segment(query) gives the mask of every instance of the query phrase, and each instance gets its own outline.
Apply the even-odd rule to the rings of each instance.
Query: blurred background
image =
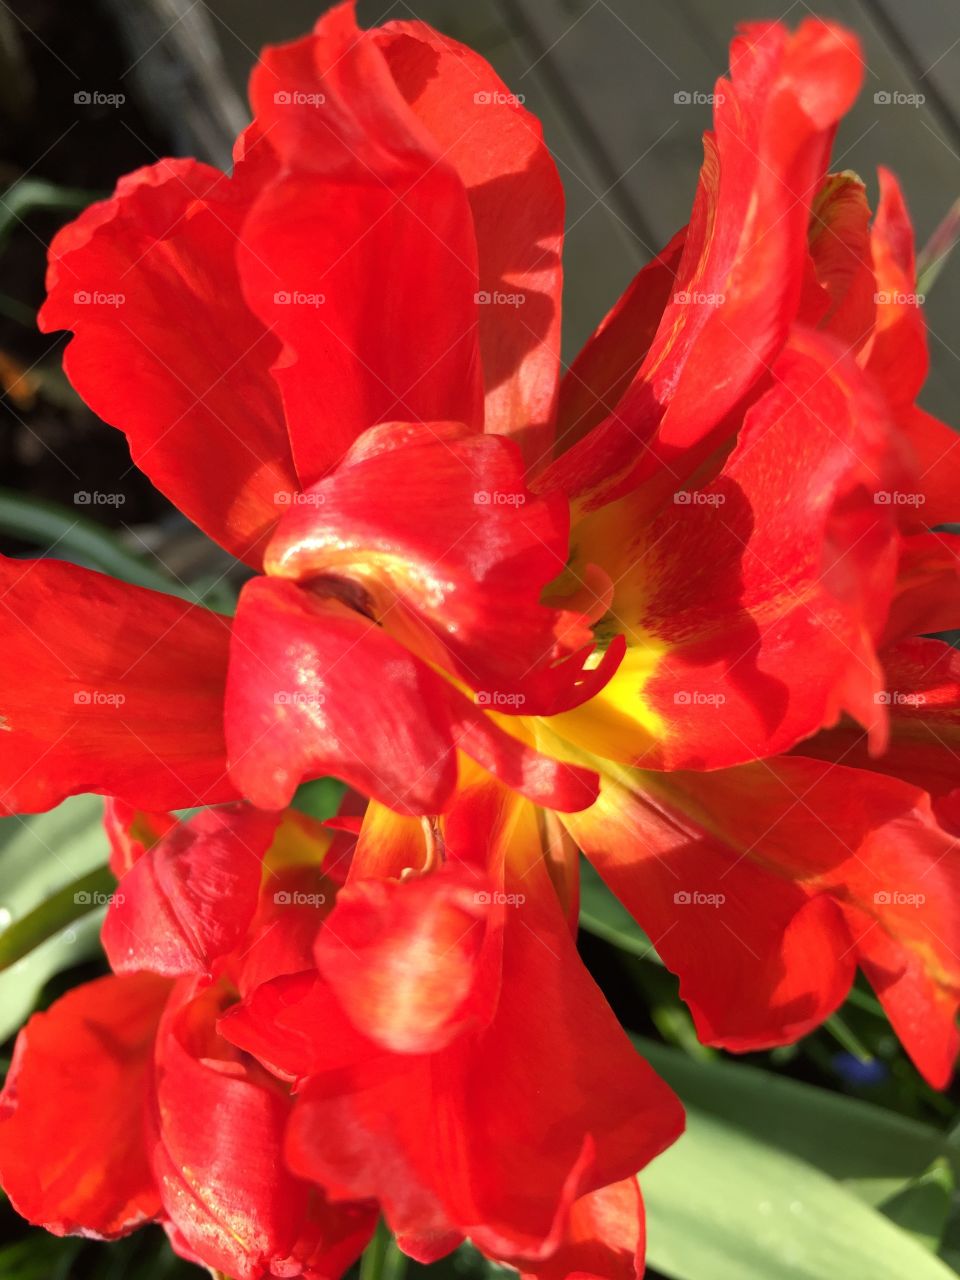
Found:
[[[246,124],[245,82],[261,46],[302,35],[327,5],[313,0],[0,0],[0,550],[8,554],[53,554],[228,606],[230,564],[131,467],[123,436],[97,420],[74,396],[61,373],[62,338],[36,332],[47,245],[55,230],[129,171],[166,155],[194,155],[227,167],[234,135]],[[726,69],[728,42],[738,20],[762,18],[797,23],[813,11],[856,30],[863,43],[866,85],[838,135],[833,168],[856,170],[876,194],[876,167],[883,162],[901,177],[922,246],[960,195],[960,5],[934,0],[825,0],[812,8],[801,0],[375,0],[360,0],[361,22],[421,18],[482,52],[541,121],[568,194],[564,357],[569,360],[641,266],[688,220],[715,79]],[[753,1056],[731,1076],[716,1052],[698,1046],[672,979],[659,965],[646,940],[597,882],[586,881],[582,952],[620,1016],[705,1125],[650,1187],[652,1275],[681,1280],[874,1280],[857,1269],[858,1233],[876,1230],[875,1209],[923,1244],[937,1275],[960,1274],[960,1230],[955,1183],[960,1166],[955,1099],[927,1090],[904,1058],[871,996],[860,989],[831,1023],[795,1047]],[[29,1233],[5,1205],[0,1210],[0,1280],[160,1280],[199,1274],[172,1257],[155,1228],[119,1245],[101,1246]],[[78,874],[104,857],[97,805],[81,799],[31,824],[0,823],[0,924],[46,900],[64,866]],[[12,965],[0,950],[0,1040],[7,1037],[35,1004],[100,971],[94,911]],[[956,327],[960,257],[944,263],[927,301],[932,371],[922,402],[945,420],[960,424],[960,339]],[[779,1184],[799,1208],[758,1226],[768,1188]],[[490,1271],[467,1249],[446,1265],[446,1275],[470,1280]],[[815,1200],[826,1253],[811,1256],[801,1214]],[[98,491],[121,499],[101,506],[82,497]],[[53,846],[60,855],[54,869],[43,853]]]

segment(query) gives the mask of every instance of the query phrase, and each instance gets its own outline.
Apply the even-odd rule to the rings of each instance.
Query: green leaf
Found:
[[[671,1084],[687,1107],[719,1119],[737,1129],[811,1165],[840,1182],[867,1204],[878,1206],[926,1171],[938,1158],[945,1157],[956,1177],[960,1172],[960,1145],[930,1126],[857,1099],[785,1078],[743,1063],[726,1060],[696,1061],[677,1051],[636,1036],[633,1041],[655,1069]]]
[[[0,1249],[0,1276],[5,1280],[58,1280],[71,1274],[70,1268],[83,1246],[83,1241],[75,1239],[66,1241],[35,1231],[26,1239]]]
[[[833,1037],[842,1048],[864,1064],[874,1061],[874,1056],[839,1014],[834,1014],[826,1019],[823,1024],[824,1029]]]
[[[4,191],[0,208],[0,249],[2,249],[18,222],[31,212],[38,209],[72,212],[82,209],[102,197],[97,193],[89,190],[63,187],[38,178],[23,178],[10,186]]]
[[[924,297],[930,291],[960,238],[960,199],[954,203],[918,254],[916,266],[917,292]]]
[[[0,971],[8,968],[51,938],[61,933],[90,913],[105,905],[116,884],[116,879],[105,865],[82,875],[52,894],[22,918],[10,924],[0,935]]]
[[[580,859],[580,927],[631,954],[656,962],[661,963],[649,939],[626,909],[606,886],[597,872],[585,858]]]
[[[102,800],[92,796],[74,797],[47,814],[0,819],[0,917],[5,927],[0,936],[0,954],[6,948],[12,964],[0,974],[0,1040],[8,1038],[29,1014],[43,985],[55,974],[96,953],[102,910],[95,909],[97,903],[72,903],[73,894],[85,892],[74,884],[98,873],[107,861],[108,845],[102,826]],[[20,945],[33,923],[42,925],[33,936],[38,945],[24,954]],[[54,909],[46,916],[43,905],[54,902]],[[83,912],[82,918],[74,919],[71,907]],[[14,958],[19,949],[23,958]]]
[[[952,1272],[916,1240],[811,1164],[756,1138],[732,1124],[693,1106],[688,1108],[688,1131],[640,1176],[647,1212],[649,1265],[674,1280],[837,1280],[840,1276],[878,1280],[951,1280]]]
[[[71,558],[125,581],[192,601],[201,599],[196,591],[177,582],[139,556],[127,550],[115,536],[92,521],[67,508],[32,497],[26,498],[12,491],[0,489],[0,531],[49,549],[55,546],[61,558]]]
[[[913,1179],[903,1188],[879,1207],[883,1213],[930,1251],[936,1253],[940,1248],[951,1209],[956,1180],[949,1164],[944,1158],[940,1158],[918,1178]]]
[[[332,777],[325,777],[305,782],[299,786],[290,806],[319,821],[324,821],[336,815],[345,790],[345,784]]]

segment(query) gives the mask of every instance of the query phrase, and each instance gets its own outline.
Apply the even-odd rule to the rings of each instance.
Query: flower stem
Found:
[[[375,1232],[361,1259],[359,1273],[359,1280],[402,1280],[406,1270],[406,1257],[401,1251],[385,1222],[381,1218]]]
[[[51,937],[82,917],[106,904],[116,885],[116,879],[106,865],[85,873],[61,888],[25,915],[12,923],[0,933],[0,971],[8,968]]]

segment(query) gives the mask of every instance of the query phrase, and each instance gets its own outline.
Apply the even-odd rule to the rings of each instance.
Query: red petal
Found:
[[[449,669],[499,709],[535,713],[566,693],[581,665],[551,667],[556,642],[557,611],[539,604],[543,589],[562,571],[567,552],[568,512],[562,498],[539,499],[526,489],[519,449],[510,441],[473,433],[455,423],[395,424],[367,431],[336,472],[307,493],[310,503],[300,504],[284,518],[266,553],[267,573],[303,582],[318,578],[355,585],[365,598],[365,610],[424,659]]]
[[[871,753],[866,738],[856,725],[844,722],[798,746],[797,753],[896,776],[938,798],[947,796],[960,785],[958,758],[960,754],[960,651],[938,640],[916,638],[903,641],[883,654],[886,687],[881,695],[890,717],[889,744],[881,754]]]
[[[863,182],[854,173],[829,174],[812,205],[809,238],[811,260],[818,287],[824,297],[825,309],[818,307],[816,315],[808,319],[801,308],[800,318],[832,334],[850,351],[857,352],[871,338],[876,312],[875,294],[876,290],[869,231],[870,211]]]
[[[463,1233],[493,1257],[549,1255],[563,1237],[569,1207],[582,1194],[623,1177],[646,1162],[678,1133],[681,1121],[677,1101],[635,1054],[579,961],[561,912],[540,896],[505,908],[503,983],[494,1019],[478,1033],[462,1035],[437,1055],[384,1054],[328,1006],[305,1065],[317,1073],[295,1109],[289,1151],[295,1167],[339,1195],[376,1196],[405,1247],[420,1258],[437,1256]],[[271,1037],[282,1055],[287,1023],[308,1026],[293,1007],[282,1017],[275,1008],[257,1020],[261,1037]],[[310,1000],[323,1002],[323,994],[315,989]]]
[[[0,1101],[0,1181],[18,1213],[58,1235],[82,1233],[107,1238],[118,1238],[160,1214],[160,1200],[148,1161],[143,1129],[155,1032],[171,984],[150,975],[105,978],[75,988],[44,1013],[34,1015],[18,1037],[13,1061]]]
[[[402,812],[434,813],[443,808],[456,780],[456,764],[443,685],[439,678],[368,619],[333,600],[323,600],[283,580],[260,578],[245,584],[236,617],[227,696],[227,733],[232,777],[247,797],[259,807],[280,809],[289,803],[301,779],[331,774]]]
[[[615,506],[573,534],[584,561],[602,563],[617,584],[612,607],[599,632],[627,630],[629,651],[613,680],[590,703],[553,722],[558,731],[597,754],[656,768],[716,768],[774,754],[836,719],[843,707],[880,733],[884,715],[873,694],[883,686],[871,639],[880,632],[892,592],[898,544],[894,506],[876,501],[876,494],[896,488],[897,462],[886,412],[855,364],[822,335],[796,334],[774,369],[776,383],[748,413],[737,445],[716,480],[701,489],[683,490],[651,523],[642,503]]]
[[[879,171],[880,198],[871,234],[871,243],[876,279],[877,316],[873,340],[866,354],[866,368],[876,378],[895,405],[911,407],[924,382],[928,367],[925,324],[917,291],[912,224],[897,180],[890,171],[882,167]]]
[[[209,809],[180,824],[156,844],[124,875],[107,914],[100,937],[115,973],[148,970],[168,976],[210,974],[216,961],[241,943],[256,910],[262,875],[262,860],[277,827],[277,815],[265,814],[243,804],[221,809]]]
[[[257,565],[260,541],[277,517],[274,494],[298,488],[279,397],[269,372],[278,350],[277,340],[247,308],[242,298],[235,257],[249,190],[242,166],[235,180],[192,160],[166,160],[122,179],[113,198],[94,206],[58,234],[50,249],[49,297],[39,316],[42,330],[71,329],[75,335],[65,355],[65,370],[80,396],[100,417],[127,433],[133,460],[184,513],[231,552]]]
[[[326,823],[320,823],[295,809],[284,811],[272,843],[266,855],[260,898],[243,950],[233,958],[227,973],[241,995],[283,973],[294,973],[313,967],[313,943],[321,921],[332,908],[339,885],[343,883],[352,860],[356,834],[333,833]]]
[[[519,102],[484,59],[466,47],[417,22],[393,22],[373,34],[401,93],[465,186],[474,223],[479,261],[479,334],[485,386],[485,431],[516,438],[532,466],[550,450],[560,352],[561,254],[563,231],[563,190],[553,159],[543,140],[541,125]]]
[[[960,627],[960,537],[949,532],[913,533],[902,540],[896,585],[897,590],[884,633],[884,643],[891,646],[903,638]]]
[[[251,97],[259,133],[275,154],[281,177],[265,183],[244,226],[239,258],[248,303],[284,346],[274,372],[281,388],[297,469],[307,486],[333,467],[356,436],[371,425],[400,418],[423,421],[453,419],[482,427],[482,384],[476,329],[477,250],[470,208],[459,176],[401,96],[373,34],[358,31],[350,4],[339,5],[320,21],[315,34],[295,43],[266,50],[252,74]]]
[[[677,476],[671,460],[684,451],[696,450],[718,440],[762,384],[787,337],[799,305],[807,267],[807,232],[812,199],[824,173],[826,154],[836,122],[850,106],[862,79],[862,62],[855,37],[840,28],[808,18],[792,36],[776,24],[748,24],[731,47],[732,80],[717,82],[716,139],[707,136],[705,164],[672,300],[666,308],[656,338],[635,379],[611,414],[550,470],[550,483],[583,498],[592,509],[626,492],[660,469]]]
[[[609,884],[646,929],[666,964],[681,976],[681,989],[704,1040],[739,1051],[790,1042],[814,1027],[844,999],[857,960],[865,967],[916,1065],[935,1086],[945,1085],[958,1043],[953,1023],[960,996],[960,923],[953,840],[933,821],[927,796],[900,781],[841,765],[797,757],[784,758],[706,774],[618,774],[618,781],[605,780],[597,807],[564,820]]]
[[[356,1215],[350,1207],[335,1215],[317,1203],[316,1191],[285,1171],[281,1155],[283,1134],[290,1106],[287,1094],[249,1059],[243,1059],[215,1036],[214,1025],[222,995],[213,987],[191,997],[192,986],[181,987],[182,1008],[169,1010],[158,1035],[155,1109],[151,1115],[152,1159],[165,1210],[188,1249],[208,1267],[221,1270],[238,1280],[258,1280],[265,1275],[279,1275],[291,1259],[315,1258],[314,1270],[287,1269],[286,1275],[304,1274],[316,1280],[338,1272],[323,1269],[323,1252],[330,1248],[332,1261],[349,1262],[362,1248],[373,1224],[369,1210]],[[331,1238],[318,1240],[318,1229],[325,1226]]]
[[[916,510],[917,520],[929,526],[956,521],[960,515],[960,499],[957,494],[960,483],[960,435],[953,429],[916,406],[905,406],[898,417],[898,424],[903,431],[912,452],[917,482],[914,488],[919,504]]]
[[[619,657],[610,650],[593,670],[583,670],[593,642],[571,654],[561,636],[579,637],[564,613],[539,603],[544,590],[563,570],[567,550],[568,508],[559,496],[542,500],[526,489],[519,451],[511,441],[473,433],[456,423],[396,424],[375,427],[362,435],[335,473],[312,488],[282,522],[265,555],[268,574],[314,584],[319,592],[359,602],[386,630],[431,664],[444,667],[477,691],[477,703],[508,714],[550,714],[585,701],[607,681]]]
[[[569,449],[611,413],[641,366],[654,339],[664,311],[675,291],[675,278],[687,235],[686,229],[680,231],[662,251],[640,271],[585,345],[563,378],[558,405],[557,443],[560,449]]]
[[[145,810],[171,809],[232,799],[237,795],[226,776],[222,720],[230,620],[176,598],[119,582],[74,565],[51,560],[17,561],[0,558],[0,628],[6,664],[18,677],[5,691],[0,737],[0,808],[10,812],[31,812],[50,808],[69,795],[88,791],[117,796]]]
[[[118,880],[158,841],[177,825],[177,820],[173,815],[165,813],[146,813],[124,801],[107,798],[104,805],[104,827],[111,845],[110,864],[111,870]]]
[[[499,944],[499,933],[490,885],[473,871],[453,865],[427,877],[415,877],[402,884],[395,880],[354,880],[339,892],[335,909],[316,941],[317,966],[355,1026],[375,1043],[395,1053],[434,1053],[489,1019],[500,982],[482,982],[484,953]]]
[[[596,781],[589,772],[553,761],[503,731],[488,715],[367,618],[331,599],[323,599],[286,581],[262,578],[245,585],[236,619],[228,689],[227,731],[233,777],[254,805],[277,809],[287,805],[301,779],[331,774],[401,813],[428,814],[443,811],[454,789],[457,747],[530,797],[561,809],[591,803]]]
[[[579,1198],[572,1206],[564,1238],[552,1255],[537,1264],[523,1259],[503,1260],[516,1267],[524,1277],[535,1277],[539,1280],[570,1280],[573,1276],[586,1280],[640,1280],[644,1272],[645,1228],[643,1203],[636,1178],[629,1178]]]

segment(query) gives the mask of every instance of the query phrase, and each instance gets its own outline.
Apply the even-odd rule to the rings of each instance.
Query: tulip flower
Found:
[[[22,681],[7,697],[0,769],[8,808],[39,809],[76,790],[95,790],[151,810],[244,797],[281,811],[301,780],[332,772],[375,800],[385,829],[453,812],[474,763],[565,828],[652,937],[708,1042],[743,1051],[794,1040],[835,1010],[861,967],[926,1078],[944,1086],[956,1055],[960,956],[952,753],[957,687],[952,650],[927,636],[960,621],[955,539],[937,528],[952,515],[954,435],[915,404],[928,362],[908,214],[895,179],[884,172],[873,222],[861,181],[828,171],[829,145],[863,78],[856,37],[831,23],[747,24],[733,42],[688,226],[637,276],[561,380],[558,341],[563,197],[538,125],[479,56],[417,22],[359,31],[350,4],[333,9],[305,39],[267,51],[252,76],[253,123],[240,140],[231,177],[183,159],[145,168],[60,233],[52,248],[44,328],[72,330],[66,372],[91,408],[126,432],[135,461],[189,517],[260,573],[243,587],[235,620],[55,562],[4,562],[3,640]]]
[[[274,894],[323,898],[324,882],[316,866],[288,865],[266,875],[271,890],[257,906],[264,855],[278,860],[308,837],[300,817],[291,816],[277,833],[277,818],[243,805],[202,813],[188,827],[162,822],[167,831],[127,840],[136,857],[110,905],[104,939],[118,973],[77,987],[30,1021],[20,1034],[0,1103],[0,1179],[12,1203],[23,1216],[55,1233],[115,1239],[149,1222],[161,1222],[179,1255],[240,1280],[280,1275],[317,1280],[342,1273],[362,1251],[377,1218],[370,1203],[332,1206],[315,1187],[287,1172],[281,1154],[291,1105],[288,1093],[251,1058],[238,1052],[217,1033],[217,1020],[263,957],[269,937],[271,974],[300,963],[292,938],[295,910],[287,910],[288,931],[276,930]],[[301,908],[314,928],[319,909],[312,905]]]
[[[80,986],[26,1024],[0,1104],[0,1180],[18,1211],[51,1231],[116,1238],[151,1220],[162,1222],[177,1253],[240,1280],[268,1276],[338,1277],[364,1245],[381,1210],[407,1252],[422,1259],[441,1257],[469,1235],[478,1248],[530,1275],[555,1276],[586,1267],[605,1277],[633,1276],[642,1257],[643,1218],[635,1173],[683,1128],[679,1102],[637,1054],[577,957],[571,930],[545,866],[534,807],[488,780],[473,783],[437,834],[435,866],[369,878],[365,860],[354,865],[355,833],[332,834],[294,811],[278,817],[242,804],[204,811],[186,823],[111,803],[107,820],[120,881],[104,923],[103,941],[115,975]],[[523,803],[527,828],[518,832],[512,811]]]

